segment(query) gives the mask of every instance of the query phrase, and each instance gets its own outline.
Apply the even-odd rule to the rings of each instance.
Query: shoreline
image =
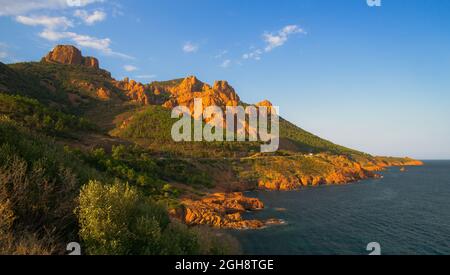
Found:
[[[206,225],[218,229],[253,230],[263,229],[272,226],[288,224],[287,222],[275,217],[267,220],[245,219],[242,214],[250,212],[264,211],[265,207],[264,202],[257,198],[247,197],[245,193],[259,191],[274,192],[272,191],[287,192],[299,192],[305,188],[339,185],[356,184],[365,180],[372,179],[381,179],[383,177],[377,173],[387,169],[397,167],[402,168],[409,167],[422,166],[426,164],[422,161],[405,158],[402,162],[397,161],[390,163],[383,162],[379,163],[375,166],[361,167],[358,171],[359,178],[355,178],[352,172],[349,181],[345,172],[337,177],[341,179],[346,179],[341,182],[327,181],[323,179],[314,181],[314,178],[308,185],[286,185],[297,187],[292,189],[278,188],[282,185],[271,185],[277,187],[272,189],[259,185],[255,188],[238,192],[214,193],[209,194],[199,200],[185,199],[181,201],[182,206],[177,209],[171,210],[171,215],[189,226]]]

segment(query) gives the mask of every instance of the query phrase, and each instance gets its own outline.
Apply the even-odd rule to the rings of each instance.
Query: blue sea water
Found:
[[[231,232],[241,243],[244,254],[257,255],[355,255],[368,254],[367,245],[372,242],[378,242],[381,246],[381,253],[388,255],[432,255],[441,254],[450,255],[450,161],[427,161],[423,167],[408,167],[406,172],[400,172],[399,168],[392,168],[382,173],[385,178],[369,180],[342,186],[325,186],[292,192],[249,192],[247,196],[260,198],[266,204],[266,210],[250,214],[248,218],[266,219],[271,218],[280,218],[286,221],[286,225],[268,227],[261,230],[235,231]],[[278,208],[287,209],[280,212]]]

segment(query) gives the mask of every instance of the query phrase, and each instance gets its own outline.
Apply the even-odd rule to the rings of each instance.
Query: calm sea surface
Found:
[[[274,217],[284,219],[288,224],[255,231],[233,231],[232,233],[241,243],[245,254],[259,255],[272,254],[302,255],[369,254],[366,250],[368,243],[379,242],[382,254],[450,254],[450,161],[428,161],[424,167],[408,167],[406,172],[400,172],[398,168],[393,168],[383,173],[384,179],[363,181],[355,184],[340,186],[328,186],[306,189],[296,192],[252,192],[246,195],[261,198],[268,208],[260,212],[249,214],[249,218],[265,219]],[[280,212],[278,208],[287,209]]]

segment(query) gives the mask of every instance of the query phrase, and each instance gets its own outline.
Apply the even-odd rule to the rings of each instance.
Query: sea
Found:
[[[403,173],[398,167],[390,168],[382,173],[383,179],[372,179],[346,185],[313,187],[291,192],[268,192],[264,191],[248,192],[247,196],[259,198],[266,204],[266,210],[246,214],[246,218],[264,219],[277,218],[284,220],[286,224],[273,226],[258,230],[231,231],[230,233],[239,240],[244,254],[249,255],[367,255],[373,252],[385,255],[450,255],[450,161],[425,161],[425,165],[420,167],[408,167]],[[378,251],[374,251],[374,243]]]

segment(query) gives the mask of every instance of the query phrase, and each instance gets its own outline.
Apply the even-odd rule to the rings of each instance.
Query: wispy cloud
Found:
[[[199,50],[199,46],[196,44],[191,43],[193,42],[186,42],[183,46],[182,48],[183,52],[188,53],[194,53],[198,51]]]
[[[253,48],[250,52],[243,54],[242,58],[245,59],[261,60],[263,54],[268,53],[275,49],[284,45],[289,39],[291,35],[298,34],[308,34],[304,30],[297,25],[287,25],[277,32],[273,33],[267,32],[263,34],[263,40],[266,45],[262,48],[256,48],[258,49]]]
[[[223,61],[220,66],[223,68],[227,68],[230,67],[232,61],[229,59],[227,59]]]
[[[260,60],[261,58],[261,54],[262,56],[263,52],[261,49],[255,49],[251,51],[252,52],[247,53],[242,56],[243,59],[247,59]]]
[[[22,15],[34,11],[47,9],[48,10],[53,10],[71,8],[77,8],[84,7],[91,4],[98,2],[106,2],[106,0],[12,0],[0,0],[0,16],[7,16]]]
[[[75,45],[81,48],[88,48],[96,50],[105,55],[118,57],[126,59],[134,59],[132,56],[115,51],[111,47],[112,42],[110,38],[98,38],[93,36],[81,34],[74,31],[68,31],[68,29],[75,28],[77,18],[88,25],[92,25],[98,22],[105,20],[107,16],[103,11],[98,10],[91,13],[79,8],[97,2],[106,2],[106,0],[23,0],[10,1],[0,0],[0,15],[6,15],[11,16],[16,14],[15,21],[25,25],[42,27],[42,31],[38,33],[39,37],[53,42],[66,41]],[[37,10],[62,9],[70,7],[78,8],[73,14],[73,18],[69,18],[65,16],[56,16],[36,15],[30,16],[19,14]]]
[[[104,21],[106,19],[107,15],[105,12],[97,10],[91,13],[88,12],[84,10],[77,10],[74,12],[74,16],[80,18],[85,24],[89,25],[93,25],[98,22]]]
[[[38,16],[21,16],[23,15],[15,17],[16,21],[22,24],[30,26],[41,26],[45,28],[46,29],[52,30],[57,29],[64,29],[64,30],[70,27],[73,27],[74,25],[72,21],[65,17],[60,17]]]
[[[278,47],[280,47],[284,45],[292,34],[306,34],[306,33],[303,29],[296,25],[288,25],[276,33],[266,33],[262,36],[264,36],[264,40],[266,43],[265,52],[269,52]]]
[[[50,30],[45,30],[39,34],[39,36],[50,41],[55,41],[68,40],[74,43],[78,46],[81,47],[94,49],[99,51],[106,55],[115,56],[120,57],[126,59],[134,59],[133,57],[122,53],[116,52],[111,49],[111,40],[108,38],[98,38],[86,35],[82,35],[74,32],[58,32]]]
[[[129,72],[133,72],[139,69],[135,66],[131,65],[125,65],[124,68],[125,71]]]

